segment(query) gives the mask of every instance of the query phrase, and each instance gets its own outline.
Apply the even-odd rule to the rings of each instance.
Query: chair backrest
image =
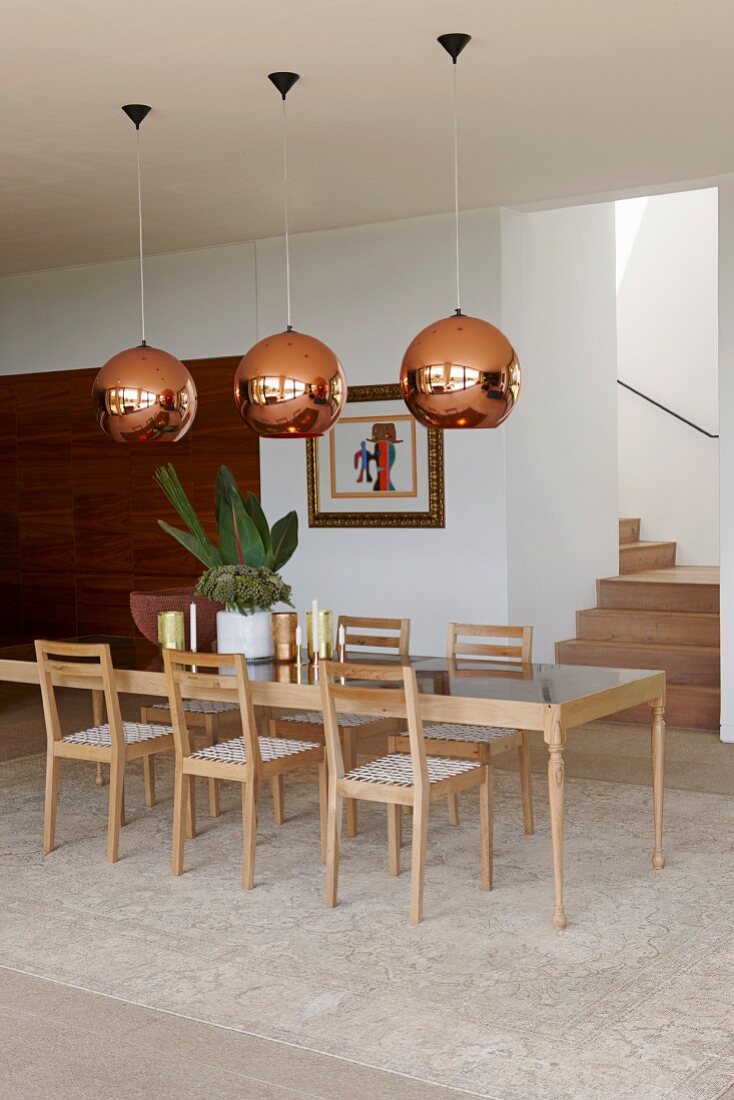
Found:
[[[409,655],[410,619],[343,616],[338,617],[337,630],[337,638],[339,633],[339,628],[343,626],[345,631],[345,649],[362,648],[376,648],[389,650],[405,657]]]
[[[176,754],[187,758],[195,749],[195,743],[188,730],[183,700],[192,698],[203,699],[220,697],[223,690],[239,703],[246,754],[246,771],[249,779],[258,776],[261,762],[257,731],[245,657],[241,654],[227,654],[178,651],[164,648],[163,657],[167,683]]]
[[[513,665],[528,664],[532,661],[532,626],[518,626],[451,623],[448,628],[447,645],[447,656],[450,660],[459,656],[466,656],[486,658],[494,662],[499,662]],[[494,639],[490,643],[483,639]]]
[[[371,714],[392,714],[395,707],[405,707],[416,796],[420,797],[423,791],[428,789],[428,776],[425,741],[419,705],[419,694],[415,670],[409,665],[365,665],[346,662],[323,662],[319,676],[329,775],[339,778],[344,776],[344,763],[337,716],[338,712],[359,713],[361,708],[368,707]]]
[[[49,748],[63,737],[55,690],[56,686],[70,686],[84,690],[97,691],[103,695],[110,732],[110,743],[113,751],[124,751],[125,740],[118,696],[115,685],[114,671],[109,644],[89,644],[36,640],[35,645],[45,723]]]

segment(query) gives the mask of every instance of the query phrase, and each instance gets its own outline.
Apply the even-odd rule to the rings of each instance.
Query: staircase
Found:
[[[576,612],[577,638],[556,643],[556,661],[564,664],[659,669],[666,670],[667,687],[666,722],[672,726],[710,730],[719,729],[720,705],[719,626],[719,567],[676,566],[676,542],[640,541],[640,519],[620,519],[619,576],[597,580],[597,607]],[[616,721],[649,722],[649,707],[641,706],[615,716]]]

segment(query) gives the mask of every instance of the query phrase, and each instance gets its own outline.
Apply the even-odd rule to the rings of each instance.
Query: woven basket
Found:
[[[136,625],[140,632],[148,641],[158,644],[157,617],[161,611],[180,611],[184,612],[185,636],[185,646],[190,647],[190,620],[189,611],[191,603],[195,603],[197,611],[197,650],[209,650],[216,637],[216,613],[224,608],[223,604],[212,601],[195,593],[193,587],[185,587],[146,591],[135,591],[130,593],[130,609]]]

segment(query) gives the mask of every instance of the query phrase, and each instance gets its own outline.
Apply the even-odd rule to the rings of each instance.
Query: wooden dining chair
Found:
[[[429,806],[432,802],[471,788],[479,789],[481,849],[481,887],[490,891],[492,883],[492,764],[484,762],[427,755],[415,671],[409,666],[374,666],[344,663],[324,663],[320,680],[322,704],[325,721],[327,760],[329,766],[325,905],[333,908],[337,903],[342,803],[346,799],[386,802],[388,814],[389,871],[394,875],[400,874],[403,806],[412,809],[411,903],[410,923],[420,923],[422,917]],[[339,722],[342,713],[350,713],[355,706],[368,706],[374,713],[396,704],[405,706],[410,754],[392,753],[348,770],[345,765]],[[348,680],[361,681],[349,686]]]
[[[198,699],[185,699],[183,703],[189,730],[202,740],[205,746],[213,745],[227,736],[236,736],[240,731],[240,719],[239,704],[232,702]],[[141,706],[141,723],[160,723],[171,726],[172,720],[169,702],[159,702]],[[212,817],[220,816],[219,782],[213,779],[209,783],[209,812]]]
[[[116,862],[119,855],[120,826],[125,824],[124,795],[125,768],[128,761],[142,758],[146,769],[157,753],[173,751],[172,727],[165,725],[122,722],[110,649],[107,644],[82,644],[37,640],[35,644],[47,738],[47,754],[44,831],[44,851],[54,851],[61,758],[109,764],[110,775],[107,850],[106,857],[109,862]],[[108,721],[71,734],[63,735],[54,687],[66,683],[78,687],[80,680],[88,691],[102,693]],[[146,800],[150,805],[154,799],[154,772],[146,770]]]
[[[185,837],[195,837],[195,781],[197,776],[240,783],[242,787],[243,844],[242,889],[251,889],[254,882],[258,804],[261,782],[285,776],[314,763],[319,765],[321,856],[325,858],[326,766],[323,746],[314,742],[258,736],[245,658],[242,654],[223,655],[164,650],[164,665],[167,679],[175,749],[174,806],[172,874],[183,874]],[[216,743],[197,750],[187,724],[189,715],[184,706],[185,699],[205,697],[213,689],[230,691],[240,710],[243,736]],[[234,674],[220,675],[221,667],[234,670]]]
[[[524,832],[530,836],[534,831],[529,741],[527,731],[469,724],[430,722],[424,726],[425,736],[429,743],[430,752],[436,755],[473,759],[489,764],[495,756],[515,748],[518,753],[519,771]],[[460,657],[485,659],[500,674],[505,669],[510,673],[521,673],[523,666],[528,666],[532,660],[532,627],[451,623],[448,628],[447,655],[454,675],[461,675],[456,663]],[[452,825],[458,825],[458,797],[454,795],[449,798],[449,820]],[[405,736],[391,738],[390,751],[409,751],[409,742]]]
[[[337,625],[337,637],[342,626],[345,634],[345,650],[347,654],[359,651],[371,655],[377,661],[381,653],[408,658],[409,653],[410,619],[401,619],[345,616],[340,616]],[[350,769],[356,765],[359,751],[369,747],[368,742],[377,742],[383,751],[385,746],[385,736],[397,730],[399,724],[393,719],[343,713],[338,722],[346,768]],[[318,712],[300,712],[271,719],[270,732],[272,736],[307,737],[325,743],[323,716]],[[352,838],[358,834],[357,801],[349,799],[347,803],[347,835]],[[282,796],[280,801],[280,821],[282,821]]]

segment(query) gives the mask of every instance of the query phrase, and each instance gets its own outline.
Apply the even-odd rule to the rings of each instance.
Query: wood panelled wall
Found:
[[[195,423],[181,442],[133,446],[113,443],[99,429],[92,414],[91,389],[96,369],[0,377],[0,639],[104,633],[131,635],[134,631],[128,603],[130,590],[192,584],[203,567],[158,527],[157,518],[182,525],[151,476],[156,466],[172,461],[188,494],[208,530],[214,532],[214,484],[219,465],[229,465],[243,489],[259,493],[259,449],[257,437],[244,426],[234,405],[232,380],[238,357],[188,361],[199,395]]]

